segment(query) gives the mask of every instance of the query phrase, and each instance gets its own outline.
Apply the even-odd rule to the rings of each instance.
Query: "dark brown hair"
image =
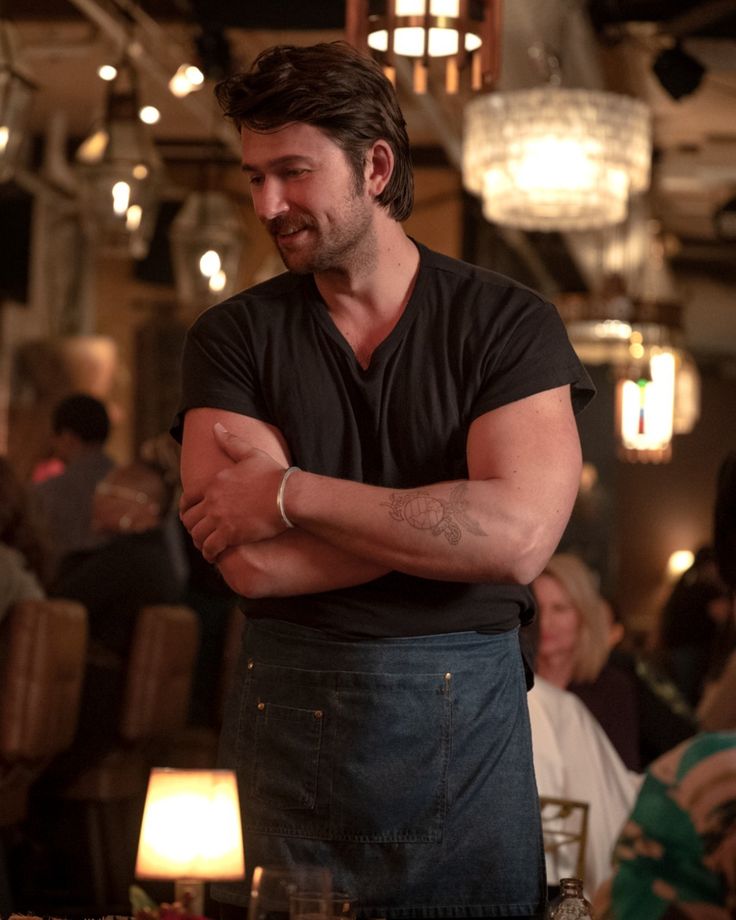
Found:
[[[393,86],[373,60],[361,54],[345,42],[338,41],[307,46],[280,45],[262,51],[246,72],[238,73],[219,83],[215,89],[217,99],[225,115],[233,120],[237,127],[264,132],[273,130],[293,122],[305,123],[320,128],[345,151],[360,188],[363,183],[363,170],[367,151],[376,140],[383,139],[391,145],[395,160],[393,172],[386,187],[376,199],[396,221],[403,221],[410,215],[413,205],[413,180],[409,142],[405,123]]]

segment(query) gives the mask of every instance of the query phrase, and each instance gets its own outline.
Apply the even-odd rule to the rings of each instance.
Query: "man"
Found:
[[[52,414],[52,447],[54,454],[65,464],[64,472],[40,483],[34,489],[47,526],[54,567],[69,553],[91,549],[100,544],[101,538],[92,529],[92,501],[96,486],[113,467],[114,462],[103,449],[109,434],[110,420],[104,404],[90,395],[79,393],[63,398],[55,407]]]
[[[243,658],[222,731],[222,762],[239,770],[249,865],[316,863],[331,867],[335,888],[355,895],[367,917],[539,916],[544,900],[544,867],[517,627],[533,606],[527,586],[553,552],[569,516],[579,480],[580,453],[570,396],[581,406],[592,390],[552,306],[509,280],[431,252],[405,235],[400,222],[410,214],[413,194],[408,139],[394,91],[377,66],[341,42],[302,48],[281,46],[262,53],[249,70],[218,86],[218,101],[239,128],[255,211],[273,238],[289,271],[206,312],[190,331],[185,351],[182,410],[174,434],[183,431],[181,517],[206,558],[214,561],[231,587],[248,599]],[[218,886],[215,896],[230,905],[247,905],[247,886]]]

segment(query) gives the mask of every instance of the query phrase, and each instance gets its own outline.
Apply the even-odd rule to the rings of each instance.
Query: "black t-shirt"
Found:
[[[364,370],[331,319],[312,276],[285,273],[204,312],[189,331],[184,351],[182,404],[171,432],[180,440],[185,412],[194,407],[214,407],[254,417],[277,427],[287,440],[294,464],[309,472],[397,489],[414,488],[440,481],[467,478],[466,441],[470,423],[485,412],[547,389],[570,383],[576,412],[592,398],[594,388],[570,344],[556,309],[530,290],[498,274],[443,256],[418,244],[421,260],[415,288],[400,321],[373,353],[369,367]],[[519,585],[447,583],[393,572],[361,586],[295,597],[247,601],[248,616],[271,616],[352,636],[406,636],[466,630],[504,631],[529,616],[533,605],[529,589]]]

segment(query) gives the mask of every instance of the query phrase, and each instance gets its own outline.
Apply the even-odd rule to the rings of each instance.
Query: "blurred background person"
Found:
[[[636,687],[630,675],[609,663],[609,615],[597,587],[595,576],[582,560],[571,554],[557,554],[552,557],[542,573],[532,584],[539,616],[539,643],[535,668],[536,673],[559,689],[567,689],[579,696],[600,724],[626,766],[635,772],[641,768],[638,745],[639,717]]]
[[[736,731],[736,451],[726,456],[719,469],[714,514],[714,554],[719,574],[729,593],[729,613],[718,641],[718,648],[712,659],[698,706],[698,716],[702,729],[710,731],[727,729]]]
[[[693,712],[652,664],[625,650],[620,642],[612,650],[612,621],[615,617],[610,605],[599,593],[597,576],[574,554],[556,554],[532,585],[538,609],[540,635],[536,672],[555,686],[568,690],[580,698],[600,724],[628,769],[638,771],[654,758],[694,733],[697,728]]]
[[[601,883],[610,876],[614,845],[633,803],[643,777],[627,769],[598,722],[577,696],[552,684],[536,673],[533,687],[527,695],[531,725],[534,766],[539,796],[587,803],[588,811],[583,880],[586,896],[591,897]],[[577,875],[577,847],[566,842],[555,849],[548,846],[549,840],[544,839],[549,899],[558,894],[560,878]],[[522,628],[520,635],[526,661],[534,663],[539,637],[539,625],[537,617],[530,625]],[[576,827],[576,817],[556,819],[554,807],[542,811],[545,827],[547,812],[552,815],[552,830],[560,829],[568,831]],[[552,843],[559,839],[552,835]]]
[[[0,620],[4,617],[14,604],[22,600],[44,597],[44,587],[48,566],[48,557],[42,532],[34,518],[27,491],[16,475],[7,458],[0,456]]]
[[[105,542],[94,548],[67,554],[49,591],[49,595],[78,601],[88,610],[89,644],[77,732],[71,749],[62,755],[47,776],[50,783],[67,783],[81,769],[112,746],[117,738],[119,709],[122,701],[128,657],[138,612],[144,605],[178,603],[184,587],[178,567],[172,557],[162,523],[170,507],[171,491],[158,468],[141,462],[134,462],[111,470],[98,484],[93,496],[92,527]]]
[[[700,734],[669,751],[650,766],[632,811],[615,848],[615,868],[612,878],[602,885],[594,899],[595,916],[601,920],[658,920],[662,918],[693,918],[697,920],[728,920],[736,915],[736,752],[736,732]]]
[[[96,485],[116,465],[103,449],[110,430],[110,420],[104,404],[94,397],[84,394],[73,394],[60,401],[52,411],[52,452],[64,465],[63,472],[34,485],[34,493],[46,523],[54,567],[69,553],[92,548],[101,542],[100,535],[92,529],[92,499]]]
[[[730,590],[720,576],[713,547],[705,546],[698,550],[692,565],[675,584],[662,609],[654,638],[652,655],[657,664],[670,678],[693,708],[699,703],[706,680],[722,667],[724,650],[733,644]]]
[[[94,492],[92,511],[92,529],[104,542],[94,548],[67,554],[49,591],[50,595],[77,600],[86,607],[89,615],[90,640],[124,656],[128,651],[137,612],[143,605],[180,602],[183,590],[183,579],[178,563],[173,557],[163,524],[170,506],[172,493],[161,472],[152,465],[137,461],[113,469],[98,483]]]

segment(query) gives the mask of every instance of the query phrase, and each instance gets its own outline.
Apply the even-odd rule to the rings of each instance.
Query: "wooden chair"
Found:
[[[88,634],[87,612],[82,605],[65,599],[26,600],[16,604],[5,619],[0,632],[0,829],[20,824],[26,817],[29,790],[52,758],[70,745],[76,729]],[[0,913],[10,912],[10,895],[4,857],[0,853],[0,876],[6,880],[0,887]]]
[[[94,902],[91,906],[98,914],[110,913],[113,907],[120,910],[127,904],[127,889],[132,880],[137,837],[150,767],[165,754],[166,743],[185,727],[198,642],[198,620],[194,611],[182,605],[151,605],[141,609],[138,615],[127,668],[125,687],[118,728],[119,743],[70,783],[62,793],[64,799],[81,803],[85,813]]]
[[[569,799],[540,796],[540,804],[544,845],[545,853],[552,854],[566,873],[573,872],[574,876],[584,881],[585,867],[585,857],[588,827],[588,803]],[[549,884],[556,884],[557,879],[549,879]]]

